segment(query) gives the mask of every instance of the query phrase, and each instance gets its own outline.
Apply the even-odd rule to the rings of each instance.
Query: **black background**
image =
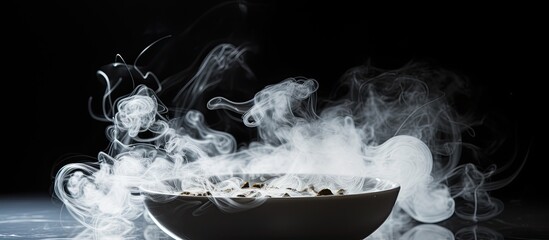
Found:
[[[248,6],[244,21],[217,17],[213,14],[194,27],[184,42],[189,55],[185,59],[195,59],[200,51],[211,44],[225,40],[236,42],[249,41],[261,46],[258,60],[250,64],[258,77],[266,82],[280,81],[287,77],[302,76],[314,78],[321,82],[321,93],[329,91],[329,85],[348,69],[368,61],[381,68],[397,68],[411,61],[426,61],[436,66],[443,67],[468,77],[475,86],[482,90],[481,109],[495,113],[508,124],[512,137],[519,149],[518,161],[522,161],[529,147],[529,156],[522,172],[510,185],[496,193],[505,196],[539,198],[536,189],[546,182],[542,151],[543,113],[548,109],[543,104],[545,75],[538,73],[545,67],[539,59],[544,57],[541,46],[541,17],[536,12],[536,6],[487,6],[451,4],[443,6],[413,6],[393,4],[382,6],[344,2],[322,1],[299,2],[265,1],[261,2],[243,1]],[[173,1],[122,1],[99,3],[91,2],[78,4],[58,2],[38,3],[19,3],[5,8],[3,56],[3,141],[4,145],[1,169],[1,194],[17,194],[30,193],[51,194],[52,181],[59,166],[76,159],[69,156],[95,156],[108,145],[103,131],[106,125],[91,118],[87,106],[89,96],[97,96],[102,90],[95,73],[100,67],[115,61],[115,54],[120,54],[131,62],[141,50],[153,41],[169,34],[177,35],[190,27],[192,23],[220,2],[208,1],[197,3]],[[233,3],[231,8],[226,12],[234,13],[237,6]]]

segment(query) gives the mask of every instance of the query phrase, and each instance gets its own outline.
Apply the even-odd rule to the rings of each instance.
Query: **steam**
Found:
[[[229,199],[224,188],[238,188],[242,183],[241,174],[279,174],[280,178],[267,184],[273,186],[301,188],[310,184],[330,188],[344,188],[351,194],[363,192],[364,177],[387,179],[400,185],[401,189],[394,211],[387,224],[395,224],[410,218],[426,223],[440,222],[454,215],[475,221],[490,218],[502,211],[502,202],[489,197],[486,191],[496,189],[497,184],[486,188],[486,179],[493,173],[493,169],[483,172],[470,164],[460,165],[462,142],[461,134],[469,127],[452,107],[451,96],[463,88],[460,79],[451,73],[412,66],[386,72],[367,66],[355,67],[344,74],[340,86],[328,101],[317,101],[316,91],[321,87],[315,79],[290,78],[264,88],[248,101],[238,102],[219,96],[207,101],[207,108],[213,111],[226,110],[241,115],[241,124],[257,130],[257,139],[239,148],[235,139],[230,133],[210,128],[203,114],[191,108],[205,91],[222,82],[224,74],[231,69],[240,69],[250,72],[244,61],[246,49],[222,43],[210,51],[194,75],[178,92],[175,98],[186,108],[170,109],[160,100],[161,86],[155,90],[145,84],[137,85],[131,93],[111,103],[112,94],[119,83],[102,70],[97,73],[107,84],[104,97],[104,120],[111,123],[106,132],[110,145],[107,152],[100,152],[96,163],[74,163],[66,165],[58,172],[55,181],[55,192],[72,214],[87,227],[98,230],[107,235],[128,232],[134,227],[133,221],[144,213],[143,201],[145,196],[140,193],[143,189],[166,193],[173,198],[183,190],[210,192],[212,202],[226,212],[240,211],[260,205],[265,199],[260,196],[248,204],[237,203]],[[117,64],[142,78],[146,78],[136,66]],[[321,174],[322,177],[301,177],[305,174]],[[465,202],[456,208],[456,199]],[[432,225],[420,230],[429,232]],[[389,186],[377,186],[378,191]]]

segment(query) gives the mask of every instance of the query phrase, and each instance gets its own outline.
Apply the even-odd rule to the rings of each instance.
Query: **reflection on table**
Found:
[[[160,229],[145,216],[135,223],[134,231],[116,236],[103,236],[101,230],[93,230],[82,225],[71,216],[59,201],[44,196],[12,196],[10,197],[0,197],[0,239],[101,239],[105,238],[114,239],[129,239],[162,240],[173,239]],[[525,204],[520,202],[511,202],[506,204],[506,209],[500,216],[485,222],[474,223],[454,218],[435,224],[429,224],[411,223],[405,226],[393,226],[385,224],[373,234],[365,239],[370,240],[393,239],[405,240],[454,239],[549,239],[549,215],[548,207],[540,205]],[[114,232],[110,230],[104,232]]]

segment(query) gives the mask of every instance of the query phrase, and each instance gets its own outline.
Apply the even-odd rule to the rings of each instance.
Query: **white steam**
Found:
[[[287,176],[272,184],[299,186],[312,184],[330,187],[343,187],[352,194],[361,191],[363,182],[357,180],[363,177],[374,177],[391,180],[402,187],[391,219],[396,220],[408,215],[419,222],[432,223],[442,221],[452,216],[456,210],[455,197],[468,202],[458,212],[458,216],[476,220],[493,216],[501,210],[501,203],[490,198],[483,187],[484,180],[490,173],[482,173],[471,165],[459,165],[462,132],[465,127],[459,120],[439,87],[452,88],[452,77],[404,69],[383,73],[367,67],[350,69],[343,77],[343,83],[331,101],[318,108],[315,93],[320,86],[316,80],[303,78],[291,78],[266,87],[247,102],[235,102],[223,97],[215,97],[206,104],[210,110],[225,109],[242,115],[242,124],[257,129],[258,139],[238,149],[236,140],[231,134],[210,128],[201,112],[186,108],[182,116],[170,116],[170,110],[160,100],[157,93],[145,85],[138,85],[130,95],[117,99],[104,118],[112,123],[107,130],[107,136],[111,142],[109,152],[100,152],[97,163],[75,163],[64,166],[56,175],[55,192],[77,219],[87,226],[107,234],[128,231],[133,227],[133,221],[144,213],[142,189],[152,189],[159,192],[174,193],[185,190],[211,191],[211,199],[224,211],[237,211],[262,204],[262,197],[247,205],[239,204],[223,198],[223,191],[214,191],[216,186],[209,180],[213,176],[271,173]],[[246,68],[243,59],[244,49],[223,43],[212,50],[196,73],[176,97],[188,103],[193,101],[209,87],[221,81],[223,72],[231,68]],[[236,177],[223,182],[227,187],[238,187],[241,183]],[[299,178],[300,174],[323,174],[322,178]],[[108,83],[103,100],[109,100],[113,91]],[[104,72],[98,73],[107,83],[111,81]],[[177,184],[167,184],[166,180],[177,179]]]

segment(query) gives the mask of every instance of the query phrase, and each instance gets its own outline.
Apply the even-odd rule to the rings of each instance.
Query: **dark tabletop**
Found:
[[[477,223],[466,221],[453,217],[443,222],[435,224],[414,224],[394,230],[397,239],[411,240],[430,239],[549,239],[549,208],[543,202],[527,201],[506,201],[505,210],[498,216],[487,221]],[[0,239],[103,239],[101,232],[95,232],[84,227],[72,217],[58,200],[45,196],[4,196],[0,197]],[[138,220],[134,231],[123,236],[108,236],[109,239],[172,239],[152,223],[148,223],[144,220]],[[385,239],[378,236],[372,236],[366,239]]]

